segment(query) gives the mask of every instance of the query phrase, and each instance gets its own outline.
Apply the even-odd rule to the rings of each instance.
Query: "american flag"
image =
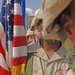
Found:
[[[21,73],[24,73],[25,72],[25,68],[27,55],[27,45],[26,38],[25,34],[26,34],[24,26],[24,20],[22,16],[22,11],[20,3],[20,1],[23,1],[21,0],[14,0],[14,22],[13,29],[14,27],[13,32],[13,52],[12,65],[13,63],[12,71],[13,75],[17,75]]]
[[[11,29],[11,27],[10,27],[11,25],[10,23],[11,21],[9,21],[9,19],[12,13],[10,12],[10,14],[9,13],[10,10],[12,10],[11,7],[12,4],[9,3],[8,1],[5,0],[2,1],[2,6],[1,6],[1,13],[0,13],[0,58],[1,58],[1,61],[0,61],[0,75],[5,75],[6,74],[6,75],[12,75],[10,74],[10,67],[9,66],[11,65],[9,64],[9,56],[10,54],[9,54],[9,51],[8,51],[9,49],[8,49],[8,43],[10,40],[9,40],[10,39],[10,36],[9,35],[10,33],[9,33]],[[12,37],[12,34],[11,37]],[[10,8],[9,7],[10,7]],[[10,9],[10,10],[9,9]],[[8,64],[9,64],[9,65]]]
[[[0,24],[0,41],[1,41],[0,45],[1,49],[0,47],[0,52],[1,56],[0,57],[3,61],[0,62],[0,65],[2,69],[0,69],[0,75],[10,75],[10,70],[12,70],[11,73],[12,71],[12,75],[17,75],[25,72],[26,59],[27,55],[27,45],[25,33],[24,22],[24,18],[23,20],[22,14],[21,3],[20,5],[21,0],[3,0],[2,9],[1,9]],[[8,73],[5,73],[6,72]],[[2,74],[3,73],[5,74]]]
[[[5,33],[6,37],[6,43],[7,57],[7,61],[9,62],[7,62],[10,69],[12,69],[12,48],[13,34],[13,21],[14,17],[13,12],[13,5],[14,1],[13,3],[14,0],[6,0],[6,4],[5,15],[6,19],[5,17],[5,31],[6,35]]]

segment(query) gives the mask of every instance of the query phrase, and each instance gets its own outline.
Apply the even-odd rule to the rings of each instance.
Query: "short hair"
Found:
[[[41,18],[40,20],[39,18],[35,20],[34,26],[39,27],[42,22],[43,22]]]

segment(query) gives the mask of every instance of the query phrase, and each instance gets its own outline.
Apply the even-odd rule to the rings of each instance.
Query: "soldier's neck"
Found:
[[[60,46],[60,42],[56,42],[52,44],[49,44],[45,41],[44,40],[42,45],[49,58],[54,54],[54,52],[58,50]]]

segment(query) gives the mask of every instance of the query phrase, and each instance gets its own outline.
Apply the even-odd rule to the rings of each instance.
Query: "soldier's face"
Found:
[[[74,40],[73,44],[74,43],[75,46],[75,0],[72,0],[71,7],[70,11],[71,9],[71,16],[73,24],[73,28],[72,26],[73,29],[73,33],[72,31],[74,39]]]
[[[35,37],[34,35],[29,35],[28,41],[33,41]]]
[[[62,25],[62,27],[65,33],[67,34],[68,38],[70,38],[71,42],[75,45],[75,0],[72,0],[72,3],[70,5],[70,9],[71,15],[69,16],[65,14],[63,15],[62,20],[66,18],[66,23],[65,21],[64,25]]]
[[[40,32],[39,28],[35,27],[35,30],[34,31],[37,37],[40,37]]]

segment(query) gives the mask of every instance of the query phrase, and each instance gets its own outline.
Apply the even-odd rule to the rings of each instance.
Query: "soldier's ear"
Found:
[[[61,27],[68,37],[73,43],[73,25],[72,18],[69,16],[65,14],[63,14],[61,18]]]

